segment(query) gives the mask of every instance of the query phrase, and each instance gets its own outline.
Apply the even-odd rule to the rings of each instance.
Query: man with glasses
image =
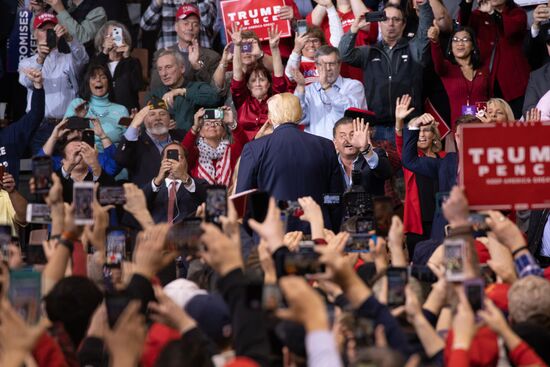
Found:
[[[422,112],[422,87],[423,69],[429,59],[429,40],[427,36],[428,30],[433,23],[434,17],[432,9],[428,1],[424,0],[419,5],[419,25],[417,34],[410,40],[402,36],[406,23],[403,11],[400,7],[390,4],[385,5],[386,20],[380,22],[380,29],[383,40],[372,46],[367,45],[355,49],[355,43],[358,30],[367,25],[364,15],[356,19],[349,32],[344,35],[339,45],[342,61],[356,67],[360,67],[363,71],[364,84],[366,99],[369,106],[376,114],[376,127],[375,140],[386,140],[394,143],[394,115],[396,98],[404,94],[409,94],[412,98],[412,105],[415,109],[413,118]]]
[[[319,76],[319,80],[307,86],[304,76],[297,69],[293,69],[293,77],[297,84],[295,95],[300,99],[303,115],[300,123],[306,126],[305,131],[332,140],[334,124],[344,115],[345,110],[351,107],[366,109],[365,93],[362,84],[357,80],[340,77],[341,62],[338,48],[326,45],[320,47],[315,53],[315,61]]]

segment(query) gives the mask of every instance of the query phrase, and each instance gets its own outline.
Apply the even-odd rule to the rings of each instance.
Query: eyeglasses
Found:
[[[315,38],[309,38],[311,39],[306,39],[305,44],[311,43],[314,44],[319,44],[322,42],[319,39]]]
[[[316,65],[322,67],[327,67],[333,68],[337,67],[340,63],[341,62],[316,62]]]
[[[385,23],[389,23],[390,22],[395,23],[399,23],[403,21],[403,18],[399,17],[387,17],[386,19],[381,22]]]
[[[463,38],[453,37],[452,40],[453,43],[467,43],[472,41],[471,38],[465,37]]]
[[[205,126],[211,126],[215,127],[222,126],[222,122],[215,120],[205,120],[204,123]]]

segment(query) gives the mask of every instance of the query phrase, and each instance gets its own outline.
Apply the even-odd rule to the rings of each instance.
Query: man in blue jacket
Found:
[[[17,183],[18,179],[20,164],[20,160],[30,141],[33,134],[40,124],[44,116],[45,102],[45,97],[42,82],[42,75],[40,71],[35,69],[26,69],[24,72],[32,82],[34,87],[31,103],[31,109],[19,120],[0,130],[0,164],[4,165],[6,171],[10,173],[14,178]]]
[[[318,203],[322,204],[322,197],[324,193],[340,193],[344,191],[344,184],[333,142],[327,139],[300,131],[297,125],[301,118],[302,114],[299,98],[289,93],[283,93],[272,96],[268,102],[268,117],[274,128],[274,133],[248,143],[244,147],[241,157],[236,192],[240,192],[254,188],[267,192],[277,200],[290,200],[294,201],[301,197],[310,196]],[[326,227],[332,227],[329,217],[329,213],[323,208]]]

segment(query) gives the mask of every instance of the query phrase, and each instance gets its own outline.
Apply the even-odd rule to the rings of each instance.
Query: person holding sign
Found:
[[[233,66],[233,78],[231,82],[231,91],[238,116],[237,122],[242,125],[249,139],[253,139],[255,135],[266,122],[268,118],[267,114],[268,110],[267,101],[273,94],[282,93],[287,91],[287,85],[284,75],[284,69],[279,49],[280,33],[277,27],[272,27],[269,31],[269,40],[273,61],[273,77],[263,64],[256,64],[247,76],[243,73],[241,53],[249,47],[243,41],[240,29],[234,27],[231,37],[234,43]]]

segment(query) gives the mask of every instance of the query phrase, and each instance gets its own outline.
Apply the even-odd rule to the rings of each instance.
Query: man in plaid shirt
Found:
[[[156,30],[160,22],[161,32],[157,44],[158,49],[167,48],[177,43],[177,34],[175,29],[176,15],[177,10],[183,3],[193,3],[199,8],[200,14],[200,27],[199,42],[202,47],[208,48],[212,48],[213,28],[217,13],[215,0],[199,0],[195,1],[177,0],[152,0],[150,5],[146,10],[141,19],[140,25],[142,29],[147,31]]]

